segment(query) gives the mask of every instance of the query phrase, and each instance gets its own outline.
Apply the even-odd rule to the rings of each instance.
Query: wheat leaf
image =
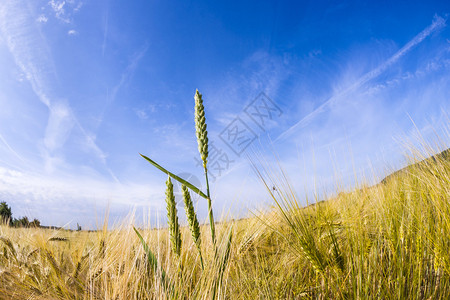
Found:
[[[198,188],[192,184],[185,180],[170,172],[161,166],[157,163],[146,156],[142,154],[140,154],[142,157],[154,166],[171,177],[172,178],[176,180],[190,188],[193,191],[202,197],[206,199],[208,198],[206,194],[205,194]]]
[[[143,247],[144,251],[146,254],[151,267],[156,273],[157,271],[158,265],[156,257],[150,249],[148,245],[145,241],[142,236],[134,226],[133,228],[137,235]],[[168,288],[168,284],[167,277],[165,271],[161,268],[161,279],[164,287]]]

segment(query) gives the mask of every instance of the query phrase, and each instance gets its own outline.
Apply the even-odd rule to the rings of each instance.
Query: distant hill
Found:
[[[392,173],[381,180],[380,184],[385,184],[390,180],[398,176],[400,176],[406,173],[410,170],[415,167],[420,167],[422,166],[426,168],[426,164],[429,163],[436,162],[437,159],[442,160],[450,160],[450,148],[447,149],[437,154],[414,164],[409,165],[403,168]]]

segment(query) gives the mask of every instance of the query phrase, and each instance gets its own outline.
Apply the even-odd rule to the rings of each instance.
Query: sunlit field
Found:
[[[447,299],[450,295],[450,212],[448,203],[450,196],[450,161],[448,150],[430,159],[417,155],[411,166],[373,186],[361,186],[351,192],[341,193],[335,198],[305,207],[300,207],[300,201],[281,173],[266,166],[258,168],[262,181],[277,182],[276,190],[269,186],[267,190],[273,197],[274,207],[271,211],[248,219],[216,223],[216,244],[211,238],[209,225],[200,226],[201,241],[198,250],[188,225],[180,227],[180,255],[174,251],[168,229],[136,229],[143,237],[145,248],[131,225],[123,225],[111,230],[106,229],[93,232],[0,227],[0,299],[217,299],[368,299]],[[122,224],[130,224],[131,217]]]

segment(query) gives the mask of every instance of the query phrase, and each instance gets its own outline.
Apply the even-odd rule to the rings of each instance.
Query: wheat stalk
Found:
[[[208,146],[207,127],[205,118],[205,114],[202,96],[197,89],[195,95],[195,122],[196,132],[198,147],[203,164],[204,171],[205,175],[207,194],[208,214],[210,223],[211,233],[212,240],[215,246],[215,226],[212,208],[209,186],[207,165],[208,151]]]

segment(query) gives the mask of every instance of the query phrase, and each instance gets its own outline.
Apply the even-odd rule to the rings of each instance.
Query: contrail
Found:
[[[307,115],[294,125],[289,128],[280,135],[275,141],[286,139],[299,129],[307,126],[316,116],[324,111],[326,107],[358,88],[367,82],[377,77],[387,69],[394,64],[403,56],[415,46],[420,43],[432,33],[446,26],[446,20],[439,16],[435,16],[433,22],[410,41],[386,61],[376,68],[365,74],[354,83],[338,94],[331,97],[312,112]]]
[[[1,134],[0,135],[0,141],[2,141],[8,149],[9,150],[22,162],[25,163],[25,160],[10,146]]]

